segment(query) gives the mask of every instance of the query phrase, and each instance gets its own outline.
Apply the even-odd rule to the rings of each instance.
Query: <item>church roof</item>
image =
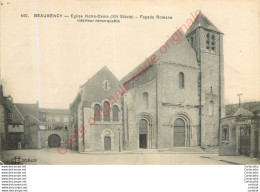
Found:
[[[179,29],[167,40],[168,44],[163,43],[164,47],[167,47],[167,52],[165,53],[161,53],[165,51],[164,50],[160,51],[160,48],[148,57],[146,57],[150,59],[152,55],[156,55],[158,59],[157,63],[163,62],[167,62],[171,64],[178,64],[191,67],[198,68],[198,64],[196,59],[196,55],[185,36],[182,32],[182,36],[180,35],[178,31],[182,31]],[[138,72],[139,67],[143,66],[146,61],[145,59],[143,62],[133,69],[133,70],[120,80],[121,83],[125,83],[131,79],[133,74]],[[178,37],[180,38],[179,42],[181,43],[177,44],[176,43],[176,42],[172,40],[174,44],[171,43],[170,39],[173,35],[177,41]]]
[[[201,14],[199,14],[196,18],[194,22],[194,25],[191,26],[186,33],[186,36],[190,33],[196,29],[200,27],[210,30],[215,31],[219,33],[223,33],[206,17],[201,11]],[[197,17],[201,15],[202,14],[203,15],[199,18]]]

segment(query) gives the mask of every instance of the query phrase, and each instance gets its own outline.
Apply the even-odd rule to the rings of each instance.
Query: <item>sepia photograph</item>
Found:
[[[260,44],[259,0],[222,1],[140,1],[36,0],[21,1],[15,0],[0,0],[0,140],[0,159],[2,165],[260,165],[260,158]]]

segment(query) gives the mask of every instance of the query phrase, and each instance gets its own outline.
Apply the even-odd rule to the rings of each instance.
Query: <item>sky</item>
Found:
[[[259,60],[260,42],[259,0],[251,0],[227,1],[221,0],[165,1],[161,2],[151,1],[131,1],[57,0],[28,0],[24,1],[12,0],[2,0],[10,3],[0,6],[0,55],[1,77],[4,87],[5,96],[11,94],[15,103],[34,103],[39,100],[40,107],[53,108],[68,108],[78,93],[80,85],[84,83],[103,67],[107,66],[119,80],[123,77],[160,47],[176,29],[186,22],[199,8],[217,28],[224,33],[224,65],[225,87],[225,103],[238,103],[237,93],[243,93],[242,102],[253,101],[260,101],[260,64]],[[138,19],[124,19],[119,23],[81,23],[71,18],[33,18],[34,13],[43,14],[58,14],[69,15],[102,14],[109,15],[113,14],[136,15]],[[162,20],[147,20],[139,19],[140,15],[155,15],[172,16],[174,19]],[[28,14],[30,17],[21,17],[21,14]]]

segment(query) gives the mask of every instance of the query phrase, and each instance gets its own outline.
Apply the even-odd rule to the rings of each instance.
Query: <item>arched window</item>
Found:
[[[144,92],[142,96],[143,104],[145,107],[146,108],[150,107],[149,106],[148,93],[146,92]]]
[[[192,49],[194,45],[194,39],[192,35],[191,38],[191,43],[190,41],[191,44]]]
[[[95,104],[94,109],[94,117],[96,121],[101,121],[101,114],[100,116],[101,112],[101,108],[99,104]]]
[[[212,51],[215,51],[215,36],[213,34],[211,37],[211,47]]]
[[[215,102],[211,101],[209,103],[209,115],[212,116],[214,115],[214,103]]]
[[[116,106],[113,106],[113,121],[119,121],[119,110],[118,106],[114,105]]]
[[[110,121],[110,105],[108,101],[105,101],[104,103],[103,116],[103,120],[106,121]]]
[[[216,43],[215,40],[215,35],[213,34],[207,33],[206,38],[206,49],[210,51],[210,50],[214,52],[215,52]]]
[[[207,33],[206,38],[206,49],[209,50],[210,48],[210,35],[211,34]]]
[[[179,74],[179,88],[184,88],[184,74],[185,73],[181,72]]]

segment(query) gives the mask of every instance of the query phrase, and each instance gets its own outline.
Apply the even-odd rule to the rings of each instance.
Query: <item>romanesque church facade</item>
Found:
[[[217,146],[219,141],[220,120],[224,115],[224,90],[223,33],[219,31],[205,15],[202,14],[196,18],[196,22],[184,34],[181,29],[177,30],[164,45],[123,78],[120,82],[106,66],[83,85],[81,86],[77,96],[70,107],[71,112],[70,137],[75,138],[75,131],[78,133],[83,126],[85,130],[84,135],[75,139],[73,148],[78,150],[79,152],[90,151],[155,149],[178,147],[185,147],[200,146],[204,148],[208,146]]]

